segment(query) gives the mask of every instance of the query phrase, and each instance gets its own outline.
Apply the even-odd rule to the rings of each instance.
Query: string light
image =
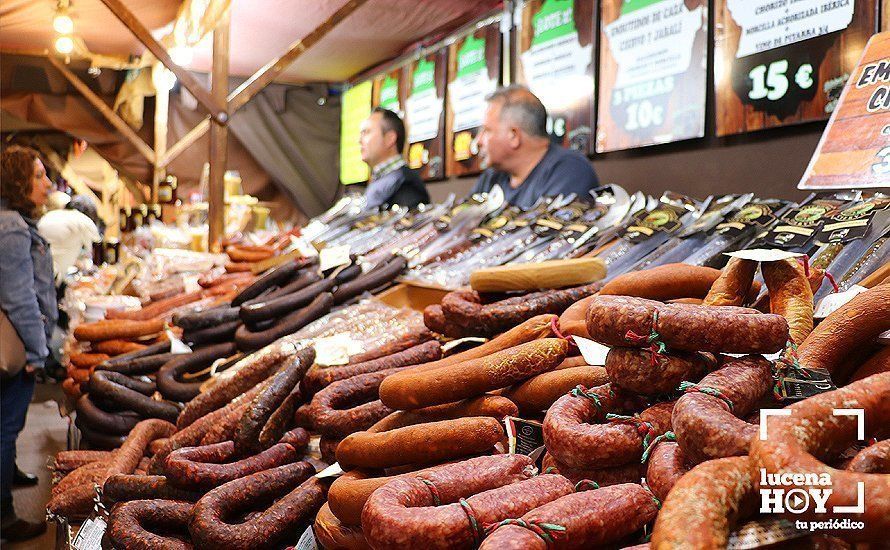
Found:
[[[56,32],[62,35],[71,35],[74,31],[74,23],[69,14],[69,4],[68,0],[59,0],[56,9],[56,14],[53,20],[53,27]]]
[[[55,48],[58,53],[65,54],[69,54],[73,51],[74,47],[74,43],[73,39],[69,36],[64,35],[58,37],[55,42]]]

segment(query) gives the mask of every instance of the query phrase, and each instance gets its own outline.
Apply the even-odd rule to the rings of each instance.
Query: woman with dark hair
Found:
[[[0,156],[0,308],[13,326],[25,349],[26,366],[15,374],[0,380],[0,446],[0,468],[2,475],[0,491],[2,502],[0,536],[7,541],[27,540],[46,531],[46,523],[31,523],[16,517],[11,490],[15,475],[15,442],[24,425],[26,413],[34,391],[35,373],[43,369],[48,353],[47,343],[58,315],[54,282],[52,259],[47,241],[38,233],[36,219],[47,202],[52,185],[37,152],[28,147],[10,146]]]

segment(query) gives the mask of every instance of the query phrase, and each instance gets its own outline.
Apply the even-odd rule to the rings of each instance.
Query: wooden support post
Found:
[[[153,80],[156,88],[154,120],[154,143],[155,161],[153,167],[153,174],[151,192],[151,203],[158,203],[158,190],[160,183],[166,175],[165,165],[162,163],[166,156],[169,102],[169,90],[161,81],[163,77],[153,75]],[[164,72],[167,71],[161,63],[155,63],[151,71]]]
[[[211,114],[214,119],[227,119],[227,111],[224,99],[214,98],[197,80],[194,76],[185,69],[174,62],[165,48],[152,36],[150,32],[120,0],[101,0],[109,9],[139,40],[157,59],[173,72],[181,83]]]
[[[214,252],[221,252],[221,244],[224,237],[225,214],[224,177],[227,165],[227,140],[228,130],[227,126],[228,116],[221,119],[217,118],[211,121],[209,155],[210,169],[208,191],[208,224],[209,228],[208,243],[209,249]],[[219,24],[213,32],[213,56],[211,78],[211,93],[213,100],[225,104],[228,86],[229,66],[229,36],[231,11],[229,8],[221,18]]]
[[[103,115],[105,119],[121,133],[150,163],[155,164],[155,153],[135,131],[110,107],[62,62],[50,54],[48,58],[52,65],[61,72],[64,77]]]

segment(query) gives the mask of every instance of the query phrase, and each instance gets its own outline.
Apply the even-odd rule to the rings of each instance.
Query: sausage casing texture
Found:
[[[704,377],[697,386],[703,390],[684,394],[678,401],[673,411],[672,425],[679,444],[690,463],[698,463],[709,459],[747,454],[751,439],[756,437],[758,427],[742,419],[769,390],[773,383],[770,362],[758,355],[728,360],[723,367]],[[722,398],[711,394],[716,390]]]
[[[857,453],[846,467],[845,469],[851,471],[865,473],[875,473],[890,474],[890,440],[883,440],[869,446]]]
[[[666,498],[655,522],[651,543],[652,550],[667,550],[686,549],[690,550],[726,548],[730,529],[735,522],[753,509],[756,492],[757,477],[749,457],[730,457],[707,461],[695,467],[677,481]]]
[[[158,390],[165,398],[180,402],[188,402],[200,393],[201,381],[185,382],[178,380],[185,374],[202,369],[209,366],[217,360],[228,357],[237,352],[234,343],[223,343],[198,349],[188,354],[180,354],[163,365],[158,372],[156,379]]]
[[[128,410],[134,411],[147,418],[159,418],[170,421],[175,421],[179,413],[178,407],[171,402],[155,400],[135,389],[140,382],[121,374],[109,371],[96,371],[91,375],[89,385],[90,393],[107,401],[118,405]]]
[[[261,322],[279,318],[294,310],[305,306],[311,302],[315,297],[324,292],[329,292],[334,288],[335,284],[333,280],[319,279],[315,273],[315,280],[308,283],[303,287],[282,295],[265,297],[248,302],[240,306],[239,317],[246,325],[255,326]]]
[[[548,409],[555,401],[579,385],[586,387],[595,387],[607,383],[609,379],[603,367],[585,366],[562,368],[549,372],[545,372],[504,390],[501,395],[515,402],[522,414],[537,414]]]
[[[306,306],[287,315],[278,320],[272,327],[258,332],[252,332],[243,325],[235,332],[235,340],[240,350],[249,351],[258,349],[269,344],[282,337],[295,332],[329,312],[334,303],[333,295],[326,292],[318,295]]]
[[[650,493],[638,484],[622,484],[569,494],[537,508],[523,515],[518,522],[510,522],[495,528],[479,548],[485,550],[506,549],[545,550],[551,548],[558,550],[568,550],[592,548],[616,543],[637,531],[657,516],[658,506]],[[536,532],[535,528],[544,530],[551,539],[551,543]],[[552,526],[559,526],[564,530],[555,530]]]
[[[480,395],[488,391],[505,387],[554,369],[565,358],[569,348],[568,342],[562,339],[545,338],[518,345],[482,358],[431,370],[417,371],[410,368],[396,377],[387,378],[380,386],[380,397],[384,404],[394,409],[408,410],[452,402]]]
[[[813,329],[813,316],[814,310],[813,293],[803,266],[794,258],[770,262],[761,263],[761,270],[769,293],[770,307],[771,313],[782,315],[788,321],[790,339],[795,345],[800,345]]]
[[[106,370],[130,376],[142,375],[156,372],[161,366],[177,355],[177,354],[167,352],[135,358],[124,362],[112,362],[113,360],[107,361],[97,366],[95,370]],[[166,343],[168,348],[170,343]]]
[[[309,414],[314,429],[327,437],[342,438],[352,433],[367,429],[394,411],[381,403],[377,398],[379,385],[385,377],[402,369],[388,369],[380,371],[362,374],[334,382],[315,395],[311,401]]]
[[[305,264],[299,261],[294,261],[283,264],[271,269],[259,277],[244,289],[232,300],[231,305],[236,307],[249,300],[257,297],[264,291],[276,285],[280,285],[294,276]]]
[[[263,428],[271,416],[285,400],[291,392],[299,383],[305,373],[315,360],[315,350],[310,346],[302,348],[290,359],[290,363],[274,376],[269,385],[254,398],[250,407],[242,417],[237,431],[233,439],[236,449],[243,454],[259,450],[260,444],[259,437]]]
[[[193,510],[189,525],[189,530],[196,547],[209,549],[224,548],[234,550],[243,549],[247,550],[275,544],[299,525],[310,519],[323,503],[327,493],[327,487],[324,481],[311,477],[316,471],[309,462],[297,462],[253,474],[227,483],[209,492],[197,502]],[[238,522],[237,515],[250,509],[253,502],[265,502],[280,496],[277,500],[267,508],[243,522]]]
[[[462,326],[471,327],[475,333],[487,336],[499,333],[535,316],[543,314],[561,314],[571,305],[577,301],[595,293],[601,285],[597,283],[567,289],[542,291],[524,295],[518,300],[505,300],[484,305],[479,294],[473,291],[455,291],[444,296],[441,303],[443,313],[447,322]]]
[[[589,304],[587,315],[587,329],[593,339],[609,346],[631,346],[635,339],[631,335],[638,335],[644,339],[654,330],[669,350],[692,351],[705,351],[715,353],[770,353],[782,351],[788,339],[788,324],[781,315],[759,313],[755,310],[728,306],[722,307],[697,306],[685,304],[666,304],[650,300],[620,296],[596,296]]]
[[[595,401],[588,397],[569,394],[558,400],[545,416],[543,431],[545,444],[549,453],[561,462],[573,468],[603,468],[617,466],[639,461],[645,450],[649,439],[656,437],[670,430],[673,402],[658,403],[648,408],[637,416],[596,424],[588,423],[601,414],[595,405]]]
[[[104,411],[93,402],[89,394],[83,394],[77,401],[75,408],[78,418],[85,420],[87,425],[99,430],[118,435],[124,435],[128,434],[140,419],[139,415],[133,412],[124,411],[124,412],[113,413]]]
[[[293,338],[285,338],[247,356],[225,371],[220,376],[216,384],[199,395],[187,404],[177,420],[177,425],[180,429],[189,425],[198,419],[215,410],[226,405],[238,396],[249,390],[265,379],[293,354],[297,353],[304,345]]]
[[[236,456],[234,443],[229,441],[198,447],[189,447],[176,450],[170,453],[166,459],[165,472],[168,479],[176,486],[187,489],[211,489],[227,482],[261,471],[294,462],[299,458],[301,449],[287,443],[278,443],[255,455],[231,462]],[[308,433],[305,438],[308,442]]]
[[[638,462],[634,462],[620,466],[600,468],[574,468],[559,462],[550,453],[545,453],[542,462],[542,473],[557,473],[567,478],[574,484],[590,485],[591,482],[603,487],[626,483],[639,483],[645,474],[645,467]]]
[[[407,266],[407,259],[401,256],[397,256],[348,282],[341,284],[334,289],[333,293],[333,297],[336,304],[341,304],[345,303],[366,291],[372,291],[381,287],[393,281]]]
[[[375,547],[426,548],[434,549],[475,548],[484,537],[484,525],[515,517],[572,492],[574,486],[562,476],[550,474],[523,479],[509,473],[489,474],[498,462],[510,463],[505,458],[511,455],[498,455],[432,468],[419,475],[401,477],[391,481],[375,491],[369,499],[362,514],[363,529],[369,542]]]
[[[240,308],[234,307],[229,304],[224,305],[198,312],[189,312],[173,316],[173,324],[180,327],[186,331],[196,331],[226,323],[230,323],[239,319],[238,313]]]
[[[646,477],[647,482],[652,492],[659,500],[664,501],[671,489],[676,483],[689,469],[685,456],[677,443],[669,441],[662,441],[657,443],[650,453],[647,464]]]
[[[189,550],[193,547],[189,540],[187,526],[192,507],[191,503],[166,500],[134,500],[116,505],[110,512],[107,530],[105,536],[115,550],[153,550],[159,548],[175,550]]]
[[[324,387],[334,382],[362,374],[400,367],[420,364],[440,359],[442,354],[440,344],[436,341],[428,341],[393,354],[360,363],[352,363],[342,366],[323,367],[315,365],[307,373],[302,384],[308,395],[316,393]]]
[[[697,298],[704,298],[720,275],[720,270],[708,267],[676,263],[662,265],[649,269],[621,274],[604,285],[600,291],[600,295],[623,295],[662,301],[688,297]]]
[[[846,518],[864,523],[862,529],[843,531],[843,536],[853,541],[870,542],[884,542],[890,525],[890,476],[883,474],[864,473],[833,469],[824,462],[837,456],[859,437],[859,420],[855,415],[835,414],[837,409],[859,409],[864,419],[865,437],[884,436],[890,421],[890,373],[877,374],[839,389],[817,395],[785,407],[792,412],[789,416],[770,417],[765,427],[766,439],[753,438],[750,449],[750,456],[756,467],[767,475],[779,475],[789,473],[810,475],[803,483],[804,490],[815,488],[806,481],[814,475],[818,477],[827,476],[831,483],[831,491],[824,504],[828,512],[818,513],[812,508],[803,511],[797,518],[823,521],[838,518]],[[866,503],[861,512],[837,513],[833,506],[849,506],[861,502]]]
[[[161,319],[144,321],[122,320],[99,321],[81,324],[74,329],[74,337],[79,341],[87,341],[94,342],[115,339],[129,339],[153,335],[163,330],[165,322]]]
[[[411,425],[448,420],[464,417],[490,417],[500,420],[508,416],[515,416],[520,412],[514,402],[506,397],[490,395],[485,395],[456,402],[408,411],[396,411],[382,419],[369,428],[369,432],[382,432]]]
[[[67,473],[85,465],[100,461],[107,461],[111,459],[112,455],[112,451],[80,450],[68,450],[66,451],[61,451],[56,454],[51,468],[54,472]]]
[[[230,342],[233,336],[242,325],[240,321],[236,320],[223,323],[196,330],[184,331],[183,336],[183,340],[193,346],[200,346],[218,343],[225,343]]]
[[[278,441],[293,424],[293,418],[295,410],[303,400],[302,393],[298,383],[285,398],[275,411],[271,414],[266,422],[263,426],[258,437],[260,448],[266,448]]]
[[[331,512],[329,504],[325,503],[318,511],[312,529],[317,540],[323,548],[334,550],[367,550],[371,549],[359,524],[345,524]]]
[[[345,437],[337,448],[336,455],[337,461],[345,468],[351,467],[384,468],[409,464],[434,463],[487,451],[504,436],[504,431],[499,421],[489,417],[469,417],[408,426],[380,433],[358,432]]]
[[[720,275],[710,288],[703,301],[703,305],[712,306],[743,306],[753,283],[758,264],[756,261],[732,257],[724,267]]]
[[[115,503],[136,500],[175,500],[189,502],[196,502],[201,496],[201,492],[178,488],[169,483],[165,476],[153,475],[115,474],[107,478],[102,489],[102,501],[108,507]]]
[[[708,353],[699,353],[679,352],[653,355],[649,350],[625,347],[613,347],[606,357],[605,368],[609,378],[616,385],[626,390],[644,395],[657,395],[673,392],[682,381],[696,382],[702,378],[707,372],[716,368],[718,364],[716,357]]]

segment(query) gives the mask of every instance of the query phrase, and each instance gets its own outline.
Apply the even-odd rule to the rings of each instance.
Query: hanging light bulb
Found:
[[[65,54],[69,54],[73,51],[74,47],[74,43],[73,39],[69,36],[62,35],[58,37],[55,42],[55,48],[58,53]]]
[[[69,4],[67,0],[60,0],[56,9],[56,14],[53,20],[53,27],[56,32],[62,35],[68,35],[73,33],[74,29],[74,23],[68,12]]]
[[[187,67],[192,61],[194,56],[192,49],[186,46],[175,46],[169,49],[170,56],[174,63],[182,67]]]

